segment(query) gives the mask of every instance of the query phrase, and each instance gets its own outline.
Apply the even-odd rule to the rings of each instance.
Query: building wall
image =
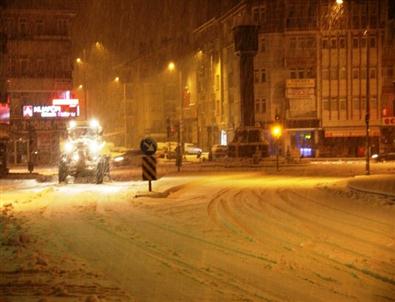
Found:
[[[7,37],[6,74],[11,105],[11,119],[10,123],[11,133],[10,149],[11,153],[11,163],[23,163],[29,160],[30,154],[34,150],[39,151],[35,160],[40,163],[48,163],[57,161],[59,148],[59,139],[65,127],[65,120],[47,119],[37,119],[25,120],[22,115],[22,109],[24,105],[50,105],[53,98],[60,98],[65,91],[72,89],[72,72],[70,27],[73,14],[68,11],[58,10],[6,9],[1,12]]]

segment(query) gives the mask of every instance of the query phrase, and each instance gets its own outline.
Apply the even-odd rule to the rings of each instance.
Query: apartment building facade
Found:
[[[4,24],[4,31],[7,37],[7,52],[5,56],[5,76],[7,80],[10,105],[10,144],[9,148],[10,162],[18,164],[25,163],[30,159],[33,151],[38,151],[34,154],[36,163],[52,163],[58,159],[59,145],[59,139],[64,134],[66,118],[54,117],[51,106],[54,99],[70,98],[70,93],[72,85],[71,40],[71,22],[74,15],[71,11],[47,8],[41,9],[6,8],[0,14]]]
[[[210,58],[204,67],[200,67],[198,73],[217,64],[218,70],[212,73],[210,82],[198,97],[198,102],[204,103],[207,92],[218,83],[220,94],[211,93],[212,113],[204,117],[215,125],[206,125],[218,130],[211,141],[206,141],[203,146],[222,142],[225,131],[230,140],[238,123],[240,101],[237,66],[238,58],[234,53],[232,29],[242,19],[259,26],[259,48],[254,60],[255,108],[256,126],[266,129],[267,137],[270,141],[270,126],[278,117],[284,127],[282,153],[288,152],[294,156],[363,156],[365,152],[367,102],[368,98],[369,130],[371,152],[391,149],[393,145],[391,118],[393,114],[393,72],[393,27],[388,18],[388,3],[384,1],[344,1],[342,5],[330,0],[312,1],[284,0],[280,1],[269,1],[261,0],[242,3],[224,15],[201,26],[196,32],[196,43]]]

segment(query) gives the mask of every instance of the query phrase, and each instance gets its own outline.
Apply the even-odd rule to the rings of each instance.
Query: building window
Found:
[[[323,110],[328,111],[329,111],[329,99],[327,98],[323,98],[322,102],[323,106]]]
[[[361,48],[365,48],[366,46],[366,38],[362,37],[364,38],[361,38],[360,48],[361,46]]]
[[[266,113],[266,99],[262,98],[263,99],[256,99],[255,104],[255,113],[264,114]]]
[[[353,68],[353,79],[359,79],[359,68]]]
[[[366,99],[367,98],[363,97],[361,99],[361,111],[364,111],[366,108]]]
[[[376,38],[374,37],[370,37],[369,42],[370,48],[376,48]]]
[[[345,97],[340,97],[339,102],[341,112],[342,111],[346,111],[347,109],[347,102]]]
[[[36,34],[38,35],[42,35],[43,33],[44,25],[42,20],[37,20],[36,23]]]
[[[324,49],[328,49],[329,47],[328,43],[328,39],[323,39],[322,42],[322,48]]]
[[[393,75],[394,75],[393,68],[392,67],[388,67],[387,70],[387,77],[391,79],[392,79]]]
[[[377,97],[375,96],[371,96],[370,99],[370,105],[371,109],[372,109],[376,110],[378,106],[377,99]]]
[[[220,87],[220,77],[217,73],[216,77],[215,86],[216,91],[218,91]]]
[[[28,75],[28,60],[26,59],[21,59],[20,62],[20,68],[21,76],[23,77]]]
[[[310,68],[306,70],[306,77],[309,78],[313,78],[314,76],[312,68]]]
[[[261,69],[261,81],[262,83],[266,82],[266,70],[265,69]]]
[[[361,68],[361,77],[359,78],[363,79],[366,79],[366,68]]]
[[[328,69],[323,69],[322,72],[322,79],[325,80],[329,80],[329,73]]]
[[[346,41],[344,37],[341,37],[339,40],[339,44],[340,48],[344,48],[342,49],[346,48]]]
[[[254,70],[254,83],[259,83],[259,70]]]
[[[331,48],[336,49],[337,47],[337,42],[336,38],[332,38],[331,41]]]
[[[331,111],[338,111],[338,98],[334,97],[335,98],[331,98]]]
[[[20,34],[25,35],[27,34],[27,23],[26,19],[20,19],[19,22],[19,30]]]
[[[264,23],[266,18],[266,7],[263,5],[259,5],[261,6],[254,7],[252,11],[253,19],[255,23]]]
[[[265,38],[261,38],[260,41],[260,50],[261,52],[265,52],[266,50],[266,42]]]
[[[376,79],[376,68],[371,68],[369,71],[370,75],[370,79]]]
[[[346,73],[347,75],[346,70],[346,68],[345,67],[341,67],[340,70],[340,78],[341,80],[345,80],[346,78]]]
[[[303,79],[304,77],[304,70],[298,70],[298,77],[299,79]]]
[[[290,78],[292,79],[296,79],[297,78],[296,71],[297,70],[291,70],[290,73]]]
[[[331,73],[330,77],[331,75],[331,80],[338,80],[338,71],[337,67],[332,67],[331,69]]]
[[[359,110],[360,108],[360,102],[358,97],[354,97],[353,100],[353,109],[355,110]]]
[[[292,49],[292,51],[296,49],[296,38],[290,38],[289,43],[289,47],[291,51]]]
[[[357,37],[354,37],[353,40],[353,48],[358,48],[359,46],[359,41]]]

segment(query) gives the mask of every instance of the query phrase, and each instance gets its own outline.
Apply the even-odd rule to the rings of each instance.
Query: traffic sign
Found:
[[[148,137],[143,139],[140,144],[140,148],[143,153],[144,154],[149,156],[154,155],[157,149],[157,145],[156,141],[152,138]]]
[[[151,185],[151,181],[157,179],[156,170],[156,158],[153,156],[143,156],[142,159],[142,176],[143,180],[148,180],[149,182],[149,190],[151,193],[152,188]]]

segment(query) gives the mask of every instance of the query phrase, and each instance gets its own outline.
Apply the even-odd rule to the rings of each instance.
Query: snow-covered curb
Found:
[[[348,182],[347,187],[352,190],[361,192],[366,193],[375,194],[388,197],[395,197],[395,193],[389,190],[373,188],[375,183],[379,181],[381,183],[381,187],[389,188],[388,183],[395,180],[394,176],[384,175],[379,175],[375,176],[358,176]]]

